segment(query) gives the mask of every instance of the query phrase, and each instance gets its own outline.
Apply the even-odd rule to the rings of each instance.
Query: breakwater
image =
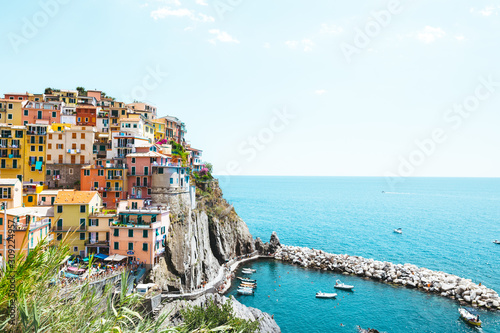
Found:
[[[468,304],[490,310],[500,310],[500,299],[497,292],[481,284],[474,283],[469,279],[462,278],[455,275],[420,267],[410,264],[396,264],[369,259],[357,256],[350,256],[346,254],[331,254],[320,250],[300,247],[281,245],[275,252],[275,259],[291,263],[306,268],[310,268],[355,275],[368,278],[382,282],[414,288],[433,293],[456,300],[462,304]]]

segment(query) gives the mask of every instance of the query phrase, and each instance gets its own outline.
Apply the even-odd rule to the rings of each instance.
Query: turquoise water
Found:
[[[500,245],[493,244],[491,240],[500,239],[500,179],[473,178],[420,178],[408,179],[391,190],[383,178],[345,177],[232,177],[220,180],[225,196],[248,225],[252,234],[268,241],[272,231],[276,231],[283,244],[311,247],[334,253],[344,253],[398,263],[409,263],[466,277],[500,291]],[[272,261],[261,261],[247,265],[258,269],[254,276],[259,282],[255,296],[235,296],[244,303],[275,315],[275,319],[284,332],[354,332],[357,324],[389,332],[477,332],[458,319],[458,305],[455,301],[409,289],[391,286],[364,279],[305,269]],[[337,300],[317,299],[313,296],[317,291],[332,292],[335,279],[339,277],[356,287],[354,293],[340,293]],[[500,313],[482,312],[483,332],[500,332]],[[403,228],[402,236],[392,232],[397,226]]]

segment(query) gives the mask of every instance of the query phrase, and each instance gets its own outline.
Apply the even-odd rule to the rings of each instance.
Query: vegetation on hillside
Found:
[[[0,277],[0,332],[11,332],[15,333],[28,332],[80,332],[87,333],[165,332],[253,332],[247,328],[253,328],[254,324],[234,318],[227,306],[223,306],[218,310],[211,306],[209,312],[195,307],[185,311],[184,315],[189,321],[177,327],[165,327],[166,314],[155,320],[143,310],[143,297],[136,294],[127,295],[125,282],[116,293],[112,285],[107,285],[103,291],[98,291],[89,285],[70,291],[64,289],[57,281],[60,265],[70,252],[65,239],[60,246],[55,247],[43,242],[30,251],[28,255],[18,255]],[[127,275],[123,274],[122,279],[127,281]]]

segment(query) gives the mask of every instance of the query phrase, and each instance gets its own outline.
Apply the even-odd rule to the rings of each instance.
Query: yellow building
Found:
[[[17,178],[22,182],[24,179],[24,160],[26,144],[26,126],[15,126],[3,124],[0,124],[0,178]]]
[[[32,184],[25,184],[23,187],[23,205],[26,207],[38,206],[40,203],[39,196],[41,192],[45,189],[45,186],[34,183]]]
[[[111,253],[109,251],[110,227],[113,222],[117,221],[117,217],[116,214],[106,214],[100,212],[89,215],[88,232],[88,239],[85,243],[87,252],[87,255],[99,253],[107,254]]]
[[[26,105],[28,101],[22,100],[0,99],[0,123],[6,124],[17,125],[23,125],[22,117],[23,113],[22,108]]]
[[[152,121],[152,123],[154,127],[154,134],[155,142],[157,142],[165,138],[165,125],[164,121],[163,121],[156,119]]]
[[[24,182],[35,183],[42,185],[45,183],[46,169],[46,145],[47,129],[48,125],[36,124],[28,124],[26,127],[26,143],[24,151]]]
[[[75,107],[77,105],[78,91],[74,90],[61,90],[59,91],[54,91],[53,94],[54,95],[59,97],[59,101],[64,102],[67,106],[71,107]]]
[[[54,219],[53,230],[55,234],[56,244],[58,243],[66,236],[72,253],[83,257],[87,255],[86,244],[88,237],[88,231],[89,217],[99,212],[102,207],[102,199],[97,191],[87,191],[61,190],[58,193],[54,203]]]

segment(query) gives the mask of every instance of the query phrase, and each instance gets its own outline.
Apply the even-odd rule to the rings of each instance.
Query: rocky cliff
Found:
[[[165,255],[161,265],[155,268],[151,275],[151,280],[160,285],[164,290],[173,291],[177,290],[188,291],[195,289],[205,281],[213,280],[218,274],[220,266],[231,258],[253,252],[255,249],[252,237],[246,224],[236,213],[234,209],[223,197],[222,192],[216,180],[204,183],[198,183],[196,187],[196,208],[192,207],[189,193],[170,193],[162,197],[170,207],[171,211],[170,218],[171,222],[165,244]]]

